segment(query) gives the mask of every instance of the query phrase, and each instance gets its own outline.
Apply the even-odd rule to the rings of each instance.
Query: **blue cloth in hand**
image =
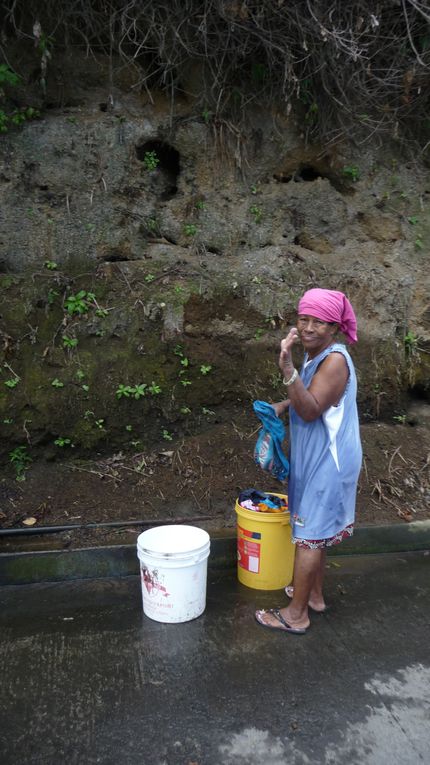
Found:
[[[258,400],[253,403],[253,407],[256,414],[261,421],[263,426],[259,432],[254,451],[254,457],[256,464],[273,475],[278,480],[282,481],[289,475],[289,463],[282,449],[282,443],[285,437],[285,427],[281,419],[277,416],[273,407],[269,404]]]

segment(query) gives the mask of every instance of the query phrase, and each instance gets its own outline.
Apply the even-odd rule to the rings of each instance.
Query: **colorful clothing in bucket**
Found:
[[[356,400],[357,386],[355,370],[351,357],[343,344],[334,343],[310,361],[306,355],[300,375],[306,389],[310,386],[313,377],[322,361],[332,352],[341,353],[347,362],[349,373],[346,389],[338,406],[332,406],[313,422],[305,422],[295,411],[291,404],[289,409],[290,429],[290,471],[288,493],[294,538],[320,541],[337,535],[354,522],[357,481],[361,467],[362,456]]]

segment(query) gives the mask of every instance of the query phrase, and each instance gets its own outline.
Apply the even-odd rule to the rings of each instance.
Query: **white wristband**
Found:
[[[286,380],[284,376],[283,380],[283,384],[286,386],[289,386],[294,383],[297,378],[299,373],[298,373],[297,369],[294,369],[293,373],[289,380]]]

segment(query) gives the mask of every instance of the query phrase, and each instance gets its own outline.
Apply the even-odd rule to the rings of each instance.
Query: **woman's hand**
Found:
[[[287,357],[291,357],[291,349],[299,340],[298,331],[296,327],[292,327],[289,332],[286,338],[281,341],[281,358],[285,358],[283,359],[287,361]]]
[[[291,352],[292,347],[299,341],[298,331],[296,327],[292,327],[289,332],[286,338],[281,341],[281,349],[279,359],[279,366],[285,378],[286,377],[290,377],[294,367]]]
[[[279,417],[281,417],[285,412],[288,408],[290,404],[290,399],[286,399],[286,400],[273,404],[270,405],[275,409],[275,414]]]

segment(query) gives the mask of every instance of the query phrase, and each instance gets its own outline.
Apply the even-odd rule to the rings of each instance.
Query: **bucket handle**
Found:
[[[192,563],[195,564],[205,559],[200,556],[193,556],[191,559]]]

